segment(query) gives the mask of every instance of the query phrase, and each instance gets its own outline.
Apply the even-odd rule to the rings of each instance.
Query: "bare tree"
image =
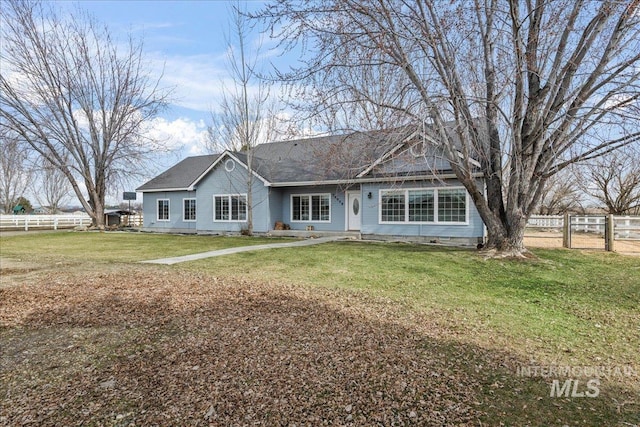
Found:
[[[11,213],[13,208],[17,203],[20,197],[24,196],[28,188],[32,178],[32,170],[31,163],[28,157],[28,153],[20,143],[19,139],[5,129],[0,128],[0,205],[5,213]]]
[[[608,213],[616,215],[637,214],[640,209],[640,166],[637,155],[630,150],[622,150],[617,152],[613,152],[592,161],[581,171],[580,188],[604,206]]]
[[[166,105],[166,93],[159,88],[158,81],[148,74],[142,52],[142,43],[129,38],[123,45],[116,41],[107,29],[79,10],[60,18],[48,3],[9,0],[2,3],[2,30],[3,48],[0,59],[3,65],[0,81],[0,125],[16,133],[36,152],[64,174],[78,199],[97,227],[103,228],[105,195],[110,184],[136,170],[144,156],[158,149],[158,145],[147,137],[142,126]]]
[[[538,212],[543,215],[560,215],[575,212],[584,213],[583,202],[584,202],[583,191],[573,171],[568,168],[550,177],[546,182],[541,199],[541,204]]]
[[[217,112],[212,112],[213,125],[209,126],[209,151],[216,152],[227,150],[241,152],[246,156],[247,220],[246,232],[250,235],[253,231],[253,212],[254,201],[252,188],[254,183],[254,147],[260,143],[269,142],[275,129],[276,124],[272,106],[269,98],[270,92],[268,83],[259,77],[260,46],[251,48],[248,38],[252,32],[253,28],[239,2],[231,6],[231,28],[227,38],[228,50],[227,63],[230,75],[230,84],[223,84],[223,95]]]
[[[528,216],[538,210],[547,179],[570,164],[591,159],[640,139],[640,122],[637,109],[640,95],[640,5],[639,1],[523,0],[484,0],[440,2],[407,0],[321,0],[310,2],[279,0],[255,16],[268,20],[273,36],[282,40],[282,48],[300,48],[302,65],[278,76],[298,88],[311,110],[322,111],[344,102],[343,97],[360,100],[403,113],[404,122],[425,123],[434,131],[455,174],[468,191],[488,230],[487,249],[496,256],[523,256],[526,251],[522,241]],[[386,97],[386,104],[369,95],[368,74],[375,66],[393,70],[398,77],[395,98]],[[476,180],[476,160],[484,179],[484,187]]]
[[[346,68],[336,75],[337,83],[329,87],[314,80],[304,82],[310,84],[296,88],[294,92],[289,93],[289,102],[297,113],[294,118],[300,123],[308,123],[312,126],[317,125],[335,134],[348,133],[356,131],[377,131],[388,128],[389,126],[398,127],[411,120],[405,113],[405,109],[412,100],[406,89],[410,82],[403,75],[398,75],[397,70],[385,63],[379,57],[370,61],[371,67]],[[309,109],[308,100],[314,100],[313,108]]]
[[[36,168],[34,174],[34,181],[32,185],[34,195],[40,205],[48,208],[52,215],[58,212],[62,204],[71,194],[71,190],[69,182],[67,178],[61,170],[53,165],[47,159],[48,156],[40,159],[39,164]]]

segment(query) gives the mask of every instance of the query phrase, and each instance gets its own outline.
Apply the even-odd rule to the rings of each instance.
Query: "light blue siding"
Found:
[[[438,181],[428,181],[404,182],[395,184],[389,183],[362,184],[363,202],[361,234],[397,236],[414,236],[440,238],[478,238],[484,236],[484,225],[470,197],[467,196],[468,223],[462,224],[416,223],[380,224],[380,190],[400,190],[409,188],[433,188],[462,187],[458,180],[448,180],[443,183]]]
[[[281,189],[270,188],[269,197],[269,211],[270,219],[269,223],[270,229],[273,229],[276,221],[284,222],[283,211],[283,200],[282,193]]]
[[[282,188],[280,192],[281,202],[280,214],[284,223],[289,224],[292,230],[304,230],[309,226],[313,226],[314,230],[321,231],[345,231],[345,194],[344,189],[336,186],[310,186],[306,187],[292,187]],[[330,194],[330,222],[308,221],[291,221],[291,195],[314,195],[316,194]]]
[[[183,214],[183,200],[186,198],[196,198],[196,192],[180,191],[174,192],[147,192],[143,194],[143,214],[144,228],[149,229],[156,229],[161,231],[184,232],[196,232],[196,228],[197,222],[191,221],[184,221]],[[158,221],[157,202],[160,198],[169,200],[169,221]],[[197,213],[196,219],[200,214],[200,208],[196,205]]]
[[[348,188],[335,185],[327,185],[296,187],[269,187],[256,176],[252,181],[254,231],[260,233],[272,231],[277,220],[289,225],[292,230],[306,230],[309,225],[318,231],[345,231],[347,222],[346,201],[346,191],[361,191],[361,234],[366,235],[416,237],[430,239],[442,239],[455,238],[472,240],[484,236],[484,225],[470,197],[467,194],[467,222],[459,224],[451,223],[380,223],[380,195],[382,190],[458,188],[462,187],[457,180],[409,181],[377,183],[365,183]],[[247,228],[247,221],[214,221],[214,195],[247,194],[247,170],[238,163],[232,171],[224,158],[197,186],[196,191],[150,192],[144,193],[144,228],[162,231],[187,232],[235,233]],[[330,221],[292,221],[292,195],[314,195],[328,193],[330,202]],[[196,198],[196,221],[183,221],[183,207],[185,198]],[[158,199],[169,199],[170,215],[168,221],[157,221],[157,203]]]
[[[230,173],[225,170],[225,160],[223,160],[199,183],[196,189],[197,193],[198,218],[197,223],[197,231],[212,232],[240,232],[247,227],[247,221],[231,221],[220,222],[214,221],[213,202],[214,195],[238,194],[247,194],[247,170],[238,163]],[[253,228],[255,232],[266,232],[270,229],[269,194],[269,188],[265,186],[263,182],[254,176],[252,180]]]

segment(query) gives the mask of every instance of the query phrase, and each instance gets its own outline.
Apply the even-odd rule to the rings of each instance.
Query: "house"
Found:
[[[316,234],[337,232],[382,239],[401,238],[425,241],[455,241],[474,245],[483,239],[485,231],[484,225],[467,192],[457,180],[444,156],[420,134],[399,129],[388,132],[370,132],[336,136],[328,136],[262,144],[253,148],[251,180],[249,178],[247,153],[228,151],[219,154],[189,157],[149,181],[136,190],[143,193],[144,230],[190,233],[240,233],[247,225],[247,203],[249,182],[252,188],[253,232],[275,234],[290,233],[302,235],[311,229]],[[291,231],[283,232],[275,230],[284,222]],[[478,185],[482,186],[481,174],[477,173]]]
[[[49,206],[41,206],[34,208],[34,209],[32,213],[34,214],[43,215],[53,215],[59,212],[58,211],[58,210],[53,208]]]

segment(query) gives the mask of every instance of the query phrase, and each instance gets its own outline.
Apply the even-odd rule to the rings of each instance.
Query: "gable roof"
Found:
[[[340,183],[397,177],[432,176],[438,173],[451,173],[451,167],[442,149],[436,146],[430,138],[423,138],[415,128],[406,126],[387,131],[358,132],[342,135],[325,136],[261,144],[253,148],[252,171],[265,185],[276,186],[312,185],[326,183]],[[137,189],[144,192],[178,190],[193,190],[198,183],[227,156],[247,167],[248,160],[246,152],[225,151],[221,154],[191,157],[185,159]]]
[[[196,156],[186,158],[175,165],[136,189],[136,191],[148,192],[159,191],[165,191],[186,190],[199,179],[204,172],[217,160],[220,154]]]

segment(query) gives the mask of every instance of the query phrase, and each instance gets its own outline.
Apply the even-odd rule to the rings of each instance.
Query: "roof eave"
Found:
[[[398,175],[393,175],[381,177],[356,178],[350,179],[328,180],[280,182],[275,182],[270,185],[273,187],[290,187],[309,186],[332,185],[339,185],[365,183],[385,182],[389,182],[402,180],[407,181],[440,179],[458,179],[454,172],[447,172],[445,173],[438,173],[414,175],[408,175],[404,176]],[[480,172],[472,173],[472,177],[477,178],[482,178],[483,174]]]
[[[134,191],[143,193],[152,192],[162,192],[183,191],[193,191],[193,189],[190,190],[188,187],[165,188],[151,189],[143,189],[141,186]]]

